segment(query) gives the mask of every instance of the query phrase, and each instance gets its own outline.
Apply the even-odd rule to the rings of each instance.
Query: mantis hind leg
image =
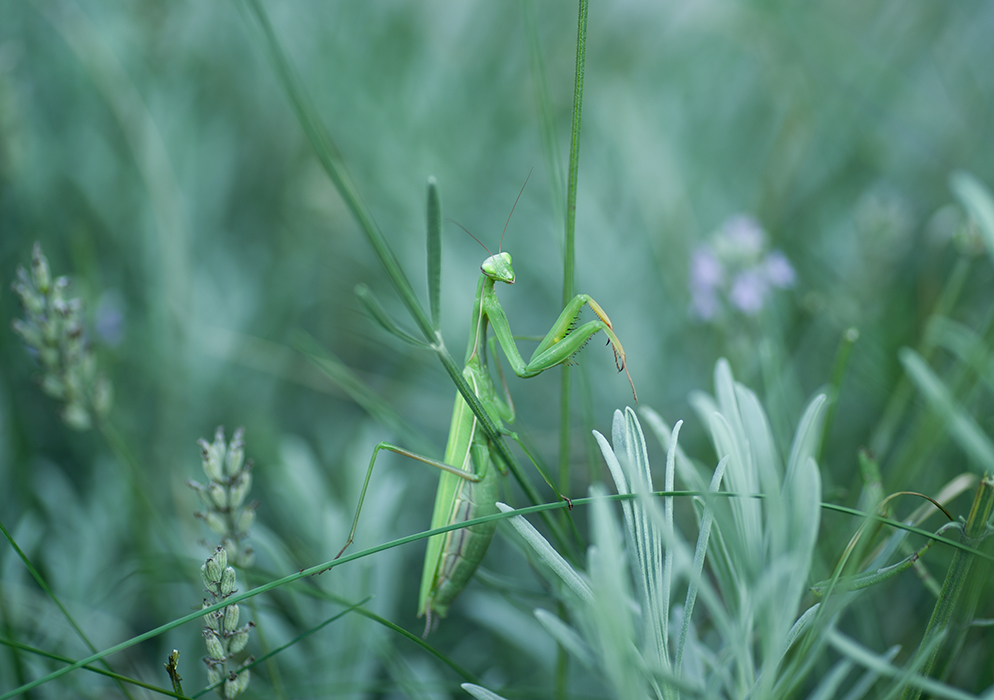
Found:
[[[345,544],[334,558],[336,560],[341,557],[344,552],[353,541],[357,529],[359,517],[364,501],[372,472],[379,452],[384,449],[413,459],[453,474],[472,482],[478,482],[481,477],[439,461],[386,442],[380,442],[373,451],[359,498],[349,536]]]

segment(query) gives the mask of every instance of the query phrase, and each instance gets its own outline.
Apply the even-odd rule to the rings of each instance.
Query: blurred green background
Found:
[[[303,330],[342,359],[441,454],[454,390],[430,354],[402,345],[369,320],[351,290],[368,283],[398,319],[403,311],[367,244],[313,156],[271,67],[257,26],[240,3],[0,1],[0,313],[5,327],[22,313],[9,285],[36,240],[85,302],[98,361],[115,386],[112,419],[141,469],[138,487],[98,433],[72,433],[32,379],[38,370],[13,333],[0,331],[0,518],[104,646],[184,614],[198,601],[205,529],[189,515],[199,505],[184,480],[201,477],[196,438],[244,424],[248,455],[255,460],[259,567],[278,576],[328,559],[341,547],[367,457],[377,440],[394,438],[291,348]],[[852,325],[860,331],[821,468],[826,499],[855,504],[855,451],[867,444],[901,373],[896,350],[920,343],[927,318],[961,253],[951,239],[965,224],[946,183],[957,168],[994,184],[993,6],[987,2],[624,2],[591,5],[578,194],[576,291],[590,293],[609,313],[626,350],[640,400],[673,421],[691,417],[685,395],[709,387],[715,359],[729,355],[737,376],[765,397],[777,437],[788,441],[804,403],[827,382],[841,334]],[[493,248],[520,187],[533,168],[502,245],[513,254],[518,283],[498,291],[516,334],[543,335],[561,309],[563,205],[555,184],[568,152],[577,12],[573,3],[286,2],[268,7],[278,33],[379,226],[423,293],[425,180],[437,177],[444,211]],[[754,216],[797,271],[797,286],[777,294],[756,318],[732,314],[709,324],[690,314],[689,261],[693,250],[736,213]],[[356,547],[427,528],[436,479],[429,469],[384,458]],[[358,598],[376,590],[378,610],[412,630],[421,546],[408,546],[361,567],[329,573],[320,583]],[[579,357],[573,494],[584,495],[594,465],[584,466],[582,415],[607,432],[612,410],[632,402],[628,383],[614,371],[610,350],[595,341]],[[483,250],[454,224],[445,224],[442,329],[451,353],[461,359]],[[316,670],[303,650],[279,657],[293,682],[357,692],[374,679],[383,636],[370,643],[313,648],[330,666]],[[52,612],[52,629],[28,625],[29,610],[47,610],[9,550],[2,553],[1,612],[9,636],[80,654]],[[559,376],[511,381],[520,427],[549,463],[556,463]],[[947,446],[913,468],[883,459],[885,488],[933,492],[965,467],[961,452]],[[180,647],[194,680],[200,633],[189,625],[132,652],[131,662],[160,683],[167,649]],[[877,632],[887,643],[920,633],[929,605],[912,578],[891,601],[891,626]],[[979,326],[991,304],[990,260],[974,258],[953,316]],[[265,603],[277,636],[315,624],[301,602]],[[477,616],[473,626],[443,622],[439,646],[475,632],[490,610],[465,603],[452,616]],[[832,519],[821,570],[831,566],[855,525]],[[543,99],[552,107],[558,163],[547,159],[538,110]],[[690,420],[684,448],[704,461],[712,460],[700,422]],[[485,568],[523,567],[521,556],[499,538]],[[383,663],[408,664],[410,673],[439,673],[417,652]],[[547,93],[534,66],[532,30],[541,50]],[[978,398],[975,415],[989,429],[989,402]],[[7,677],[31,673],[7,657]],[[521,658],[505,674],[527,674]]]

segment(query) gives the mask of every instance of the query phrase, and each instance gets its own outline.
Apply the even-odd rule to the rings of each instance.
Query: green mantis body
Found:
[[[468,344],[463,375],[496,426],[514,420],[512,403],[500,397],[489,372],[487,360],[487,330],[491,327],[515,374],[521,377],[532,377],[568,360],[597,332],[604,331],[613,347],[618,371],[625,369],[625,354],[608,317],[597,303],[586,294],[573,297],[527,363],[518,351],[505,314],[495,292],[496,281],[512,285],[515,280],[510,253],[497,253],[484,261],[473,310],[472,324],[474,329]],[[387,443],[380,443],[372,454],[349,537],[341,552],[351,543],[356,531],[359,515],[376,458],[381,449],[387,449],[434,466],[442,471],[431,523],[432,529],[496,513],[498,453],[462,395],[457,393],[444,460],[440,462]],[[490,522],[454,530],[429,538],[419,597],[419,616],[427,616],[426,635],[435,617],[445,616],[451,604],[469,581],[482,559],[494,534],[496,522]],[[584,305],[589,305],[598,318],[574,328],[576,318]]]

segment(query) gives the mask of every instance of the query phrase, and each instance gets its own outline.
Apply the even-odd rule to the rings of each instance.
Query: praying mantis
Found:
[[[516,376],[530,378],[570,360],[594,334],[603,330],[612,346],[618,371],[626,371],[634,396],[635,390],[626,363],[625,352],[606,313],[590,295],[578,294],[568,303],[527,362],[520,353],[495,290],[496,283],[515,284],[511,255],[499,249],[484,260],[473,306],[471,328],[462,375],[496,427],[514,421],[515,411],[505,384],[505,397],[500,396],[489,371],[487,347],[493,352],[502,383],[503,377],[493,340],[487,341],[488,328],[492,330]],[[433,529],[497,513],[498,484],[497,475],[505,459],[482,426],[461,393],[456,393],[448,440],[442,462],[386,442],[379,442],[371,455],[348,540],[335,558],[339,558],[353,541],[373,468],[381,450],[388,450],[435,467],[441,472],[431,523]],[[465,587],[481,562],[497,528],[495,520],[432,536],[428,541],[418,603],[418,617],[426,616],[425,637]],[[584,306],[589,306],[598,318],[576,327],[576,319]],[[433,189],[429,187],[429,208],[431,212]],[[504,228],[506,232],[517,198]],[[502,427],[505,434],[517,437]]]

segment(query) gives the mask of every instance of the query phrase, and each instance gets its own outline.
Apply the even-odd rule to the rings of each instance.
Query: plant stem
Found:
[[[579,0],[576,59],[569,162],[564,253],[563,305],[568,304],[574,295],[575,250],[575,230],[578,165],[581,125],[588,4],[588,0]],[[569,365],[564,365],[561,382],[559,466],[559,487],[562,492],[568,492],[570,455],[570,401],[571,373]]]
[[[940,637],[948,632],[957,601],[967,580],[974,558],[972,553],[957,548],[955,552],[930,620],[916,654],[909,667],[922,676],[928,676],[935,662],[942,645]],[[987,523],[994,508],[994,477],[988,474],[980,483],[961,537],[962,543],[975,548],[986,535]],[[916,686],[904,689],[903,700],[917,700],[921,695],[921,688]]]

